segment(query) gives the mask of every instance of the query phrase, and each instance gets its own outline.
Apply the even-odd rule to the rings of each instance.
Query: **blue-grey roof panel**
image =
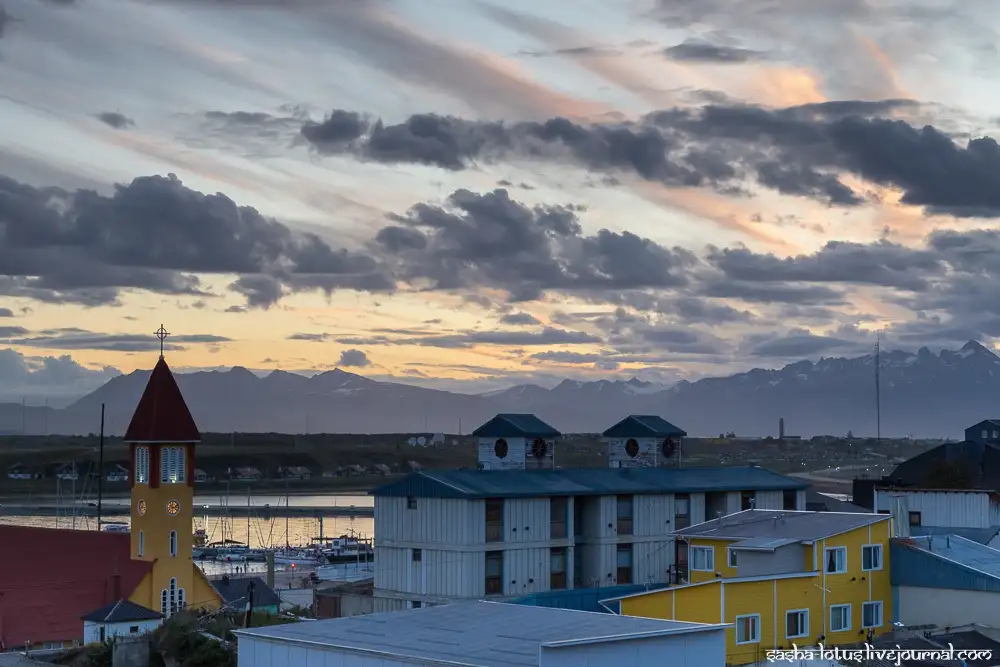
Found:
[[[380,496],[411,497],[464,498],[574,496],[603,495],[632,495],[716,491],[766,490],[795,490],[807,488],[808,483],[758,467],[691,467],[687,468],[612,468],[533,470],[442,470],[417,472],[372,490],[371,495]]]
[[[686,432],[660,417],[653,415],[630,415],[610,428],[603,432],[602,436],[609,438],[662,438],[674,436],[687,436]]]
[[[969,590],[1000,591],[1000,551],[955,535],[933,535],[929,536],[894,539],[891,545],[891,581],[894,586],[907,586]]]
[[[497,415],[484,424],[473,431],[472,435],[476,437],[491,438],[519,437],[528,438],[554,438],[560,435],[559,431],[532,414],[512,414],[502,413]]]
[[[915,537],[934,535],[956,535],[980,544],[987,545],[1000,533],[1000,526],[995,526],[984,528],[947,527],[935,526],[910,526],[910,534]]]

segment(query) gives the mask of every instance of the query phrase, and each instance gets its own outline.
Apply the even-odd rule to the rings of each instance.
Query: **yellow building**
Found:
[[[202,439],[174,378],[162,355],[152,372],[124,437],[131,449],[131,559],[151,563],[150,570],[128,596],[129,600],[167,616],[185,607],[217,608],[223,603],[219,595],[192,559],[195,446]]]
[[[768,649],[802,646],[855,644],[891,630],[892,596],[888,558],[892,519],[887,515],[856,513],[748,510],[679,530],[674,535],[686,544],[690,583],[618,598],[620,614],[683,621],[732,624],[727,631],[727,663],[735,665],[764,661]]]

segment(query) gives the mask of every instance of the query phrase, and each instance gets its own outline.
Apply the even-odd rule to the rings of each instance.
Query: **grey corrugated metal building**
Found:
[[[674,530],[747,508],[804,509],[806,483],[758,467],[732,468],[653,468],[486,471],[467,470],[421,471],[375,489],[376,561],[374,604],[377,612],[493,596],[504,600],[549,591],[677,581],[686,574],[687,553],[671,534]]]

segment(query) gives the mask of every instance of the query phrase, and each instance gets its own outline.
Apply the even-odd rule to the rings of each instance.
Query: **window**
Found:
[[[921,526],[922,524],[921,512],[917,511],[909,511],[909,522],[910,526]]]
[[[689,494],[675,494],[675,505],[674,530],[680,530],[691,525],[690,518],[690,498]]]
[[[486,499],[485,504],[486,532],[486,542],[498,542],[503,541],[503,524],[504,504],[503,499]]]
[[[486,595],[499,595],[503,593],[503,551],[494,551],[492,552],[486,552],[485,583]]]
[[[176,531],[171,531],[169,535],[169,548],[170,556],[174,558],[177,554],[178,546],[178,537]]]
[[[797,510],[797,490],[783,490],[783,510]]]
[[[760,643],[760,614],[747,615],[735,616],[736,644]]]
[[[129,626],[129,634],[138,634],[139,632],[139,625]]]
[[[552,548],[550,551],[550,590],[561,590],[567,588],[566,548]]]
[[[422,602],[416,600],[411,602],[411,608],[413,609],[417,609],[422,607]]]
[[[185,593],[184,589],[178,589],[177,594],[177,609],[182,610],[186,608],[186,602]]]
[[[809,634],[809,609],[801,609],[799,610],[790,610],[786,612],[786,638],[791,639],[805,637]]]
[[[622,535],[633,535],[633,496],[629,495],[622,495],[617,497],[617,534]]]
[[[422,549],[412,549],[411,557],[413,562],[422,562]]]
[[[161,614],[165,616],[169,615],[168,598],[168,593],[166,589],[162,589],[161,592]]]
[[[550,499],[550,535],[551,539],[562,539],[567,537],[568,501],[567,497],[554,497]]]
[[[136,483],[149,484],[149,446],[137,446],[135,450],[135,463],[134,480]]]
[[[138,533],[137,542],[137,555],[141,558],[144,554],[144,531],[141,529]]]
[[[987,439],[988,437],[988,431],[987,429],[983,429],[982,432],[982,437],[983,439]]]
[[[99,629],[99,641],[103,643],[106,639],[106,629],[103,625]],[[45,648],[49,648],[49,644],[45,644]]]
[[[993,438],[996,439],[999,437],[1000,437],[1000,431],[994,429],[992,433],[993,434]]]
[[[891,513],[890,510],[887,510],[881,509],[876,512],[879,514],[888,515]]]
[[[862,627],[866,629],[882,627],[883,622],[882,601],[873,601],[871,602],[864,602],[862,606]]]
[[[616,553],[616,583],[620,585],[632,583],[633,555],[633,544],[623,544],[617,546]]]
[[[830,632],[836,632],[847,631],[851,629],[851,604],[844,604],[842,605],[834,605],[830,607]]]
[[[728,548],[727,551],[728,563],[728,567],[733,568],[737,568],[738,558],[738,553],[735,549]]]
[[[690,569],[696,571],[701,571],[714,572],[714,548],[702,546],[690,546],[688,555],[689,559]]]
[[[407,509],[413,510],[417,510],[417,499],[414,497],[407,497],[406,501],[407,505]]]
[[[862,550],[862,569],[865,571],[881,570],[883,566],[882,563],[883,548],[881,544],[863,545]]]
[[[847,551],[846,547],[834,547],[825,549],[825,572],[828,574],[834,574],[845,573],[847,570]]]
[[[161,449],[161,482],[166,483],[180,483],[185,481],[186,451],[184,447],[166,447]]]
[[[751,491],[743,491],[741,494],[741,510],[747,510],[754,509],[756,504],[755,492]]]

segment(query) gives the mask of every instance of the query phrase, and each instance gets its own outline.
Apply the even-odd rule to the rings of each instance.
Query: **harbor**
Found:
[[[243,518],[251,517],[272,518],[374,518],[374,508],[370,506],[326,506],[252,505],[207,505],[197,508],[197,512],[200,516]],[[22,517],[35,516],[53,517],[66,516],[71,513],[79,517],[98,517],[97,503],[91,502],[69,508],[64,504],[0,504],[0,516]],[[102,508],[104,515],[119,514],[128,512],[128,506],[119,504],[105,504]]]

